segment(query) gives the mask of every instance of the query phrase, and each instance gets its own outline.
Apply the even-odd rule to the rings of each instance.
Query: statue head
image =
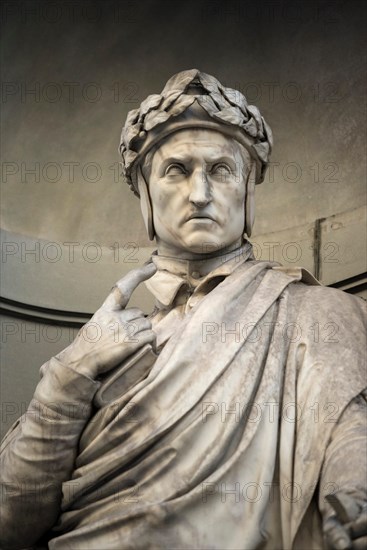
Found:
[[[122,156],[123,173],[131,189],[140,199],[143,216],[150,240],[156,237],[158,245],[168,245],[168,250],[185,250],[195,253],[204,253],[227,248],[238,241],[244,232],[250,237],[254,218],[254,187],[263,181],[272,147],[272,135],[270,129],[256,107],[247,104],[246,98],[238,91],[223,86],[213,77],[197,70],[188,70],[174,75],[167,83],[161,94],[150,95],[138,108],[129,112],[121,134],[120,152]]]

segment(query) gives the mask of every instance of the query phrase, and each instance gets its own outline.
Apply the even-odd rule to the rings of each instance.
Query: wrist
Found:
[[[97,378],[98,374],[98,370],[96,362],[93,356],[85,354],[81,354],[77,347],[73,343],[59,353],[56,357],[59,362],[68,367],[76,372],[93,380]]]

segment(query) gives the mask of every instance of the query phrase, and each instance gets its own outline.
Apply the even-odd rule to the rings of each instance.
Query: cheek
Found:
[[[180,202],[178,193],[161,189],[155,189],[154,193],[151,194],[151,200],[154,218],[158,218],[162,222],[173,221],[171,220],[176,219],[180,211]]]
[[[238,185],[233,189],[233,194],[234,198],[237,202],[237,204],[239,203],[243,203],[245,202],[246,190],[245,185],[242,183]]]
[[[216,199],[217,204],[224,210],[233,214],[236,212],[240,213],[244,210],[245,200],[245,190],[241,187],[234,187],[232,188],[228,188],[224,190],[221,189],[217,194]]]

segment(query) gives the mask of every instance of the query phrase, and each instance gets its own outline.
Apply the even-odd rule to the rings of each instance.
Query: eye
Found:
[[[184,165],[177,163],[171,163],[165,170],[165,175],[175,176],[176,175],[181,175],[186,174],[186,170],[184,166]]]
[[[232,174],[232,171],[230,167],[225,163],[220,163],[213,165],[210,171],[210,174],[221,177],[225,179],[227,176]]]

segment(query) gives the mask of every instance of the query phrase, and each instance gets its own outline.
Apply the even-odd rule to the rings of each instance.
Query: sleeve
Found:
[[[92,412],[92,399],[100,384],[93,380],[73,370],[54,357],[41,368],[42,377],[27,411],[13,426],[3,440],[0,457],[1,477],[1,548],[22,548],[31,546],[54,525],[59,515],[62,492],[62,483],[71,477],[80,436]]]
[[[321,477],[319,500],[319,508],[322,513],[324,522],[336,513],[325,499],[326,494],[332,494],[340,491],[349,495],[360,505],[367,502],[367,392],[363,392],[353,399],[345,409],[333,431],[326,452]]]

